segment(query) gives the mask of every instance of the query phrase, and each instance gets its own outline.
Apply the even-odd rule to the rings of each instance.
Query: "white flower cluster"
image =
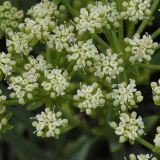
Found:
[[[131,53],[131,56],[129,60],[133,63],[136,61],[143,62],[144,60],[149,61],[151,60],[151,56],[153,55],[155,51],[158,46],[158,43],[154,42],[153,41],[151,36],[147,34],[143,35],[143,36],[141,39],[139,34],[135,34],[133,38],[132,39],[126,38],[125,37],[125,42],[127,46],[125,49],[126,52]]]
[[[105,99],[102,91],[99,87],[98,89],[98,85],[97,83],[93,83],[93,84],[88,86],[84,84],[80,87],[82,88],[77,90],[77,94],[73,96],[74,100],[78,101],[78,108],[82,109],[80,110],[82,111],[86,111],[86,114],[90,115],[93,112],[91,111],[99,107],[104,106],[105,102]]]
[[[32,56],[28,57],[28,59],[29,63],[24,65],[25,72],[22,73],[22,75],[16,76],[11,76],[9,80],[9,85],[8,89],[12,89],[14,92],[11,93],[11,98],[18,98],[18,102],[21,104],[24,104],[27,99],[32,99],[33,97],[33,91],[39,87],[39,81],[38,81],[41,77],[41,73],[40,75],[39,71],[45,71],[47,68],[46,62],[43,57],[43,56],[39,55],[36,59],[33,57]]]
[[[22,10],[18,11],[17,8],[16,8],[11,5],[10,1],[6,1],[2,4],[4,5],[0,5],[0,23],[1,21],[0,28],[0,37],[4,36],[3,35],[3,34],[7,34],[7,36],[9,32],[14,31],[17,27],[18,25],[21,21],[23,17],[23,12]]]
[[[119,136],[120,136],[119,139],[119,143],[123,143],[127,141],[128,139],[130,143],[133,144],[134,142],[138,137],[143,135],[144,133],[144,124],[141,117],[137,117],[137,113],[136,112],[132,112],[130,115],[126,113],[120,113],[120,118],[119,116],[120,122],[118,125],[116,122],[110,122],[110,126],[115,130],[115,134]]]
[[[152,90],[153,94],[153,99],[155,104],[159,106],[160,104],[160,81],[159,79],[157,84],[157,82],[152,82],[151,85]]]
[[[45,42],[48,40],[49,36],[55,27],[54,17],[54,13],[56,12],[57,7],[54,3],[47,0],[43,0],[45,1],[39,3],[30,9],[27,14],[31,17],[29,18],[25,18],[24,23],[19,24],[18,26],[20,31],[16,33],[9,32],[9,39],[7,40],[7,44],[8,50],[12,53],[19,53],[23,55],[29,55],[34,45],[39,41]]]
[[[55,26],[54,17],[54,15],[57,11],[57,5],[53,2],[47,0],[43,0],[43,1],[37,4],[30,9],[27,14],[32,18],[27,18],[25,19],[25,23],[20,25],[19,27],[22,32],[25,31],[28,35],[28,33],[32,33],[37,40],[46,41],[48,38],[50,34],[53,30]]]
[[[29,55],[29,54],[32,50],[31,44],[30,46],[29,43],[30,40],[33,36],[30,34],[25,34],[21,32],[15,32],[17,33],[10,32],[9,35],[9,39],[7,39],[6,45],[7,43],[8,51],[11,53],[17,53],[23,55]]]
[[[119,20],[119,14],[116,8],[116,4],[115,2],[104,4],[101,2],[97,2],[96,5],[90,4],[86,7],[88,8],[81,8],[80,12],[80,16],[79,17],[75,17],[74,22],[75,20],[76,26],[76,30],[77,28],[78,32],[80,35],[87,31],[88,31],[92,34],[93,34],[98,30],[102,29],[105,26],[109,28],[110,29],[112,24],[114,27],[118,27],[119,25],[118,18]]]
[[[33,36],[31,40],[35,39],[36,40],[43,41],[47,41],[51,32],[52,32],[55,26],[55,22],[53,21],[51,17],[45,17],[41,19],[38,19],[40,18],[34,20],[34,19],[27,18],[25,19],[25,23],[19,25],[19,27],[20,31],[26,33],[24,34],[29,34]]]
[[[14,76],[16,77],[11,76],[9,80],[9,85],[8,89],[13,90],[13,91],[10,95],[11,98],[18,98],[18,102],[21,104],[25,104],[26,99],[32,99],[33,97],[32,93],[37,87],[38,89],[39,84],[37,82],[38,77],[39,79],[39,74],[37,74],[35,69],[33,67],[30,71],[26,72],[23,73],[21,77],[21,75],[19,76]]]
[[[65,93],[66,88],[69,86],[69,82],[66,80],[70,79],[68,78],[68,74],[67,71],[64,71],[60,69],[50,69],[52,70],[48,70],[44,71],[44,79],[45,79],[42,83],[41,85],[46,92],[49,93],[51,98],[55,98],[55,97],[60,95],[64,95]]]
[[[25,68],[29,73],[33,68],[36,72],[37,78],[40,77],[38,82],[40,83],[39,86],[42,86],[44,90],[48,95],[48,92],[51,98],[55,98],[55,97],[60,95],[64,95],[65,93],[66,88],[69,86],[69,82],[67,80],[69,79],[67,71],[64,71],[60,69],[54,69],[51,64],[47,64],[47,63],[44,59],[42,55],[39,55],[35,60],[33,57],[29,57],[29,61],[30,63],[25,65]],[[35,81],[37,81],[36,78]]]
[[[74,26],[71,25],[67,27],[66,24],[61,24],[60,26],[56,26],[54,30],[52,31],[55,32],[51,35],[49,37],[47,44],[49,49],[54,49],[58,51],[58,52],[62,52],[64,49],[68,51],[69,47],[74,43],[76,42],[75,32],[74,34],[73,30],[74,32]]]
[[[28,59],[29,63],[25,64],[24,67],[26,71],[29,71],[33,69],[33,67],[36,71],[40,71],[43,72],[47,70],[49,67],[49,69],[53,67],[52,66],[51,64],[47,64],[47,63],[43,56],[42,55],[38,55],[35,59],[33,56],[29,56]]]
[[[57,12],[57,5],[53,2],[46,0],[41,0],[43,1],[39,3],[34,6],[30,9],[29,9],[27,14],[30,16],[34,19],[40,18],[44,18],[49,16],[50,17],[54,17],[55,12]]]
[[[41,112],[41,114],[37,114],[36,117],[30,118],[34,120],[35,121],[31,124],[36,128],[35,134],[36,133],[38,137],[53,137],[58,138],[61,131],[60,131],[62,127],[66,126],[68,122],[68,120],[67,119],[63,119],[61,118],[62,114],[63,113],[59,112],[55,113],[54,109],[52,110],[48,108],[47,109],[46,107],[45,112]]]
[[[112,52],[109,48],[106,52],[106,55],[102,54],[97,54],[99,55],[95,56],[95,61],[94,66],[95,70],[94,75],[98,77],[102,78],[106,77],[104,78],[109,82],[111,82],[112,79],[116,79],[116,78],[120,73],[121,72],[125,69],[124,68],[120,66],[123,62],[123,60],[119,58],[118,60],[118,55],[113,53]]]
[[[67,57],[69,62],[72,61],[76,61],[76,63],[73,68],[73,70],[77,71],[79,69],[85,69],[83,68],[92,66],[93,61],[96,55],[98,55],[98,51],[96,47],[94,45],[91,39],[87,40],[86,42],[82,41],[78,41],[78,43],[70,47],[69,52],[70,53],[72,54],[70,56],[68,53]]]
[[[153,155],[145,154],[136,155],[134,154],[130,154],[129,156],[129,160],[159,160],[157,158],[152,156]]]
[[[121,14],[127,19],[129,19],[129,21],[137,22],[138,20],[142,20],[146,18],[150,18],[149,17],[151,13],[151,0],[128,0],[130,1],[125,1],[121,4],[123,5],[125,12],[124,10]]]
[[[55,98],[57,96],[66,94],[65,93],[65,91],[69,84],[67,80],[67,76],[68,76],[67,72],[63,71],[59,69],[54,69],[53,70],[52,65],[48,64],[47,63],[44,59],[43,56],[39,55],[36,59],[33,57],[32,56],[28,57],[28,59],[29,63],[24,65],[25,72],[22,73],[22,75],[16,76],[11,76],[9,80],[9,85],[8,89],[13,89],[14,92],[9,95],[13,98],[18,98],[18,102],[21,104],[24,104],[26,99],[32,99],[34,95],[38,94],[39,91],[35,89],[37,89],[41,86],[43,90],[44,93],[48,95],[48,93],[51,98]]]
[[[135,80],[131,79],[130,78],[130,83],[128,85],[124,82],[119,84],[113,84],[112,87],[113,88],[112,92],[107,95],[107,98],[110,99],[110,98],[113,99],[113,105],[116,106],[120,106],[121,110],[121,111],[125,111],[129,109],[131,109],[135,107],[136,107],[136,103],[138,103],[142,101],[143,99],[143,97],[140,91],[136,91],[138,90],[134,87],[136,87]]]
[[[156,148],[160,148],[160,127],[157,127],[157,134],[155,135],[155,139],[153,141],[156,147]]]
[[[6,76],[10,76],[12,72],[14,66],[16,65],[16,61],[14,60],[12,60],[12,58],[11,54],[7,53],[9,54],[5,54],[3,51],[1,54],[0,52],[0,75],[4,74]]]

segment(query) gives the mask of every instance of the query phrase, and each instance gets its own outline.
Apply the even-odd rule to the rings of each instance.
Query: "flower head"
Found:
[[[13,68],[16,64],[16,61],[12,59],[12,58],[11,54],[7,53],[9,54],[5,54],[3,51],[1,54],[0,52],[0,75],[3,74],[6,76],[10,76],[12,72]]]
[[[121,137],[119,137],[119,142],[122,143],[123,143],[128,140],[129,140],[129,141],[132,145],[136,139],[140,136],[144,134],[144,124],[141,117],[137,117],[137,113],[136,112],[132,112],[131,114],[124,113],[120,113],[120,118],[119,116],[120,121],[119,124],[118,124],[114,122],[110,122],[110,126],[115,129],[115,134]]]
[[[95,70],[94,75],[101,78],[105,78],[108,82],[111,82],[112,79],[116,79],[119,74],[124,70],[124,68],[120,66],[123,62],[123,60],[117,57],[119,56],[115,53],[115,55],[109,48],[106,52],[106,56],[105,54],[99,54],[95,56],[95,60],[94,65]]]
[[[46,108],[44,112],[40,112],[42,113],[36,115],[36,116],[32,118],[30,118],[34,120],[32,124],[36,129],[35,133],[36,133],[38,137],[53,137],[58,138],[61,131],[60,131],[62,127],[66,126],[68,122],[68,120],[67,119],[63,119],[61,118],[62,114],[61,112],[55,112],[54,109],[52,111],[50,108]]]
[[[2,4],[4,5],[0,5],[0,23],[1,21],[0,28],[0,37],[4,36],[2,35],[4,34],[8,35],[9,32],[11,32],[15,31],[18,25],[22,20],[23,16],[23,11],[21,10],[18,11],[17,8],[16,8],[11,5],[10,1],[6,1]]]
[[[52,69],[44,71],[44,81],[42,81],[41,86],[43,87],[44,91],[48,92],[49,93],[51,98],[55,98],[57,96],[64,95],[67,88],[68,88],[69,84],[68,80],[69,80],[68,74],[67,71],[64,71],[60,69]]]
[[[129,156],[129,160],[156,160],[158,159],[152,156],[153,155],[145,154],[136,155],[134,154],[130,154]]]
[[[8,89],[12,89],[13,91],[10,96],[13,98],[17,98],[20,104],[24,104],[26,100],[31,99],[36,95],[39,94],[39,91],[43,91],[46,95],[52,97],[50,98],[54,98],[60,95],[64,95],[66,89],[69,85],[67,72],[60,69],[54,69],[51,64],[46,64],[48,63],[44,60],[43,56],[40,55],[35,58],[31,56],[28,57],[28,59],[29,63],[25,64],[24,67],[24,71],[21,75],[15,76],[11,76],[8,83],[9,85]],[[43,88],[39,89],[40,85]]]
[[[151,85],[152,90],[153,94],[153,100],[156,105],[160,105],[160,79],[157,84],[157,82],[152,82]]]
[[[94,44],[93,43],[91,39],[90,39],[85,42],[86,41],[78,41],[77,44],[75,44],[69,48],[69,53],[71,53],[67,55],[67,58],[69,62],[75,61],[75,66],[74,64],[73,70],[77,71],[79,69],[84,69],[86,67],[91,67],[93,64],[94,59],[97,54],[98,56],[98,51]]]
[[[49,49],[54,49],[59,52],[63,52],[61,51],[66,50],[68,51],[71,46],[76,42],[76,37],[74,32],[72,31],[74,31],[74,27],[71,25],[67,27],[66,25],[61,24],[60,26],[56,26],[54,30],[53,29],[53,34],[49,36],[49,38],[47,44]]]
[[[125,52],[131,53],[131,56],[129,60],[133,63],[137,61],[141,62],[146,61],[150,61],[151,59],[151,57],[154,53],[158,45],[158,43],[154,42],[153,41],[151,36],[147,34],[143,35],[143,36],[141,39],[139,34],[137,34],[131,39],[127,38],[126,37],[125,42],[127,46],[125,50],[127,51]]]
[[[124,10],[121,14],[126,18],[124,19],[129,19],[129,21],[137,22],[138,20],[142,20],[148,18],[149,18],[149,17],[151,13],[151,0],[131,0],[127,1],[124,1],[122,4],[125,11]]]
[[[120,106],[121,110],[121,111],[125,111],[129,109],[131,109],[135,107],[136,107],[136,103],[138,103],[142,101],[143,99],[143,97],[140,91],[137,91],[135,81],[136,80],[130,79],[130,83],[128,85],[124,82],[120,84],[115,84],[111,87],[113,88],[112,92],[108,94],[108,98],[111,98],[113,101],[113,105],[116,106]]]
[[[160,148],[160,127],[157,127],[157,134],[155,136],[154,140],[153,140],[156,147],[159,148]]]
[[[86,111],[86,115],[87,113],[88,115],[92,113],[92,109],[93,110],[99,107],[104,106],[105,102],[104,96],[102,91],[99,87],[98,89],[98,85],[97,83],[93,83],[93,84],[88,86],[84,84],[81,87],[81,89],[77,90],[77,94],[73,96],[75,97],[74,98],[78,103],[78,108],[82,109],[80,110],[82,111]]]
[[[55,3],[48,0],[41,0],[43,1],[37,4],[31,8],[29,9],[27,14],[33,18],[34,19],[42,19],[49,16],[50,17],[54,17],[54,14],[57,10],[57,5]]]
[[[105,26],[110,29],[112,27],[110,26],[119,27],[119,21],[118,23],[119,15],[119,14],[116,8],[116,3],[112,2],[112,3],[103,4],[102,2],[97,2],[97,5],[89,4],[87,8],[81,8],[80,12],[80,16],[75,18],[74,20],[76,24],[76,29],[77,29],[79,34],[83,34],[84,32],[88,31],[92,34],[93,34],[98,30],[102,29]]]
[[[30,44],[30,38],[32,38],[32,35],[30,34],[25,34],[21,32],[15,32],[17,33],[10,32],[9,35],[9,39],[7,39],[7,44],[8,50],[9,52],[14,54],[17,53],[23,55],[29,55],[32,50],[32,46]]]

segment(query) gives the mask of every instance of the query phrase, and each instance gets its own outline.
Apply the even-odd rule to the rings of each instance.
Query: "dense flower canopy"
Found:
[[[148,0],[109,1],[94,1],[86,6],[81,7],[78,12],[65,0],[55,1],[43,0],[33,6],[28,10],[23,19],[23,11],[19,10],[11,5],[10,1],[5,1],[0,7],[0,37],[6,37],[6,51],[0,53],[0,79],[6,83],[0,92],[0,134],[4,133],[13,127],[8,123],[12,114],[7,110],[7,106],[17,105],[27,107],[29,111],[36,110],[31,117],[32,125],[35,129],[34,133],[39,137],[46,138],[52,137],[57,138],[62,133],[80,126],[80,122],[75,121],[71,118],[77,117],[77,111],[90,118],[95,118],[100,127],[105,127],[118,137],[121,144],[127,141],[133,144],[137,141],[142,145],[156,153],[160,153],[160,128],[157,126],[157,132],[153,141],[153,145],[143,139],[144,135],[149,134],[145,130],[145,119],[143,122],[143,116],[139,116],[136,110],[143,100],[143,93],[138,89],[138,85],[149,81],[149,75],[148,69],[160,69],[158,65],[151,64],[153,58],[160,45],[156,39],[160,34],[160,29],[157,30],[152,34],[143,31],[152,18],[155,11],[160,2],[159,0],[152,1]],[[160,105],[160,82],[152,82],[151,87],[153,94],[153,100],[156,105]],[[129,160],[157,160],[154,156],[147,154],[130,154]],[[147,72],[148,76],[142,75]],[[85,128],[84,126],[79,128]]]

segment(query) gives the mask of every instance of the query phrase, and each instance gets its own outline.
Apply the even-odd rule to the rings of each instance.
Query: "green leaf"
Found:
[[[12,149],[13,147],[15,151],[16,149],[16,152],[22,155],[27,159],[28,157],[28,160],[50,160],[52,159],[48,158],[44,152],[44,151],[41,150],[28,139],[25,139],[15,132],[11,132],[13,133],[7,134],[7,135],[3,137],[12,147]]]
[[[9,124],[4,127],[8,130],[10,130],[14,128],[15,127]]]
[[[3,117],[7,118],[7,120],[10,120],[12,116],[12,112],[11,112],[7,114]]]
[[[39,108],[43,105],[43,102],[34,102],[30,104],[27,108],[27,110],[31,111],[35,110]]]
[[[66,152],[67,154],[68,159],[73,160],[86,160],[89,152],[93,144],[95,143],[96,139],[92,139],[88,137],[84,136],[81,136],[78,140],[68,144],[68,146],[66,148],[65,154]]]

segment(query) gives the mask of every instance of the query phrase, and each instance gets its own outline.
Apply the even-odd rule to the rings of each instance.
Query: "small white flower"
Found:
[[[38,19],[34,20],[30,18],[25,18],[25,22],[24,23],[19,25],[19,27],[20,31],[27,35],[30,35],[29,43],[31,41],[39,40],[40,41],[47,41],[49,37],[55,26],[55,22],[53,21],[51,17],[47,16],[41,19]]]
[[[51,64],[47,64],[42,55],[38,55],[36,59],[34,57],[30,56],[28,58],[29,63],[25,64],[24,66],[24,70],[25,70],[22,74],[22,75],[15,76],[11,76],[9,79],[8,83],[9,85],[8,89],[12,89],[14,92],[9,95],[13,98],[18,98],[18,102],[23,105],[27,99],[31,99],[36,95],[39,93],[39,87],[41,86],[43,90],[46,95],[52,97],[50,98],[54,98],[57,96],[66,94],[65,93],[65,91],[69,85],[67,72],[60,69],[54,69]]]
[[[51,17],[55,16],[54,15],[54,12],[57,11],[57,5],[53,2],[46,0],[41,0],[43,1],[39,3],[34,6],[30,9],[28,10],[27,14],[33,18],[33,19],[37,19],[38,18],[42,19],[48,16]]]
[[[122,4],[125,11],[124,10],[121,14],[126,18],[124,19],[129,19],[129,21],[137,22],[138,20],[142,20],[148,18],[149,18],[149,16],[151,13],[151,0],[132,0],[128,1],[124,1]]]
[[[157,134],[155,135],[155,139],[153,140],[155,144],[156,147],[159,148],[160,148],[160,127],[157,127]]]
[[[8,50],[9,52],[15,54],[13,53],[17,53],[23,55],[29,55],[29,54],[32,50],[32,48],[29,43],[30,41],[30,35],[25,34],[21,32],[17,32],[17,33],[10,32],[9,35],[9,40],[8,38],[6,43],[7,43]]]
[[[132,112],[131,114],[124,113],[120,113],[120,118],[119,118],[120,120],[119,124],[115,123],[116,122],[111,122],[110,125],[115,131],[115,134],[119,136],[119,141],[120,143],[124,143],[125,141],[129,140],[130,143],[134,143],[135,140],[140,136],[144,134],[144,124],[141,117],[137,117],[137,113],[136,112]],[[131,122],[135,121],[134,122],[134,123]]]
[[[131,56],[129,60],[133,63],[137,61],[141,62],[145,61],[143,60],[150,61],[151,59],[151,57],[154,53],[158,45],[158,43],[154,42],[153,41],[151,36],[147,34],[143,35],[142,39],[141,39],[139,34],[136,34],[132,39],[126,38],[125,41],[127,46],[125,50],[127,51],[125,52],[131,53]]]
[[[53,29],[53,34],[49,36],[49,38],[47,44],[49,49],[54,49],[58,51],[58,52],[62,52],[64,49],[68,51],[69,47],[74,43],[76,42],[75,32],[74,34],[73,30],[74,32],[74,27],[71,25],[67,27],[65,23],[65,25],[61,24],[60,26],[56,26],[54,30]]]
[[[0,52],[0,74],[4,74],[6,76],[10,76],[12,72],[13,68],[16,64],[16,61],[12,59],[12,55],[8,53],[9,54],[5,54],[3,51],[1,54]]]
[[[105,102],[104,96],[102,91],[99,87],[98,89],[98,85],[97,83],[93,83],[93,84],[88,86],[84,84],[81,87],[81,89],[77,90],[77,94],[73,96],[75,97],[74,98],[78,103],[78,108],[82,109],[80,110],[82,111],[86,111],[86,115],[87,113],[88,115],[92,113],[92,109],[93,110],[99,107],[104,106]]]
[[[96,55],[98,55],[98,51],[94,44],[93,43],[91,39],[87,40],[86,42],[82,41],[78,41],[78,43],[74,45],[69,48],[69,53],[71,53],[67,55],[67,58],[69,62],[75,61],[76,63],[73,68],[73,70],[77,71],[79,69],[84,69],[86,67],[91,67],[93,62]]]
[[[140,91],[137,91],[135,81],[136,80],[130,79],[130,83],[128,85],[124,82],[120,84],[115,84],[111,87],[113,88],[112,92],[108,94],[108,98],[114,99],[113,100],[113,105],[116,106],[120,106],[121,110],[121,111],[125,111],[129,109],[131,109],[135,107],[136,107],[136,103],[138,103],[142,101],[143,99],[143,97]]]
[[[106,52],[106,55],[102,54],[96,55],[95,57],[95,61],[93,66],[95,69],[94,75],[101,78],[105,78],[108,82],[111,82],[112,79],[116,79],[119,74],[124,70],[124,68],[120,66],[123,62],[123,60],[119,58],[118,59],[118,55],[113,53],[112,52],[109,48]]]
[[[4,34],[8,35],[9,32],[11,32],[15,31],[18,25],[22,20],[23,16],[23,11],[21,10],[17,10],[17,8],[13,7],[10,1],[4,1],[4,2],[0,7],[0,22],[1,20],[0,29],[0,37],[4,36],[2,35]]]
[[[136,155],[134,154],[130,154],[129,156],[129,160],[156,160],[158,159],[152,156],[153,155],[145,154]],[[126,159],[126,158],[125,157],[125,159]]]
[[[157,82],[152,82],[151,85],[152,90],[153,94],[153,100],[155,104],[159,106],[160,104],[160,79],[157,84]]]
[[[52,111],[50,108],[46,108],[44,112],[40,112],[42,113],[36,115],[36,116],[32,118],[30,118],[34,120],[32,124],[36,129],[35,133],[36,133],[38,137],[53,137],[58,138],[60,133],[61,128],[67,125],[68,121],[67,119],[63,119],[61,118],[62,114],[63,113],[59,112],[55,113],[54,108]]]
[[[51,97],[52,99],[53,97],[53,93],[55,98],[55,96],[63,95],[65,94],[65,90],[68,88],[69,84],[68,80],[69,78],[67,73],[65,70],[64,72],[60,69],[51,69],[53,70],[48,70],[44,71],[44,75],[45,81],[42,82],[41,85],[46,92],[50,92],[49,93]]]
[[[89,4],[87,8],[81,8],[80,12],[80,16],[79,17],[75,17],[74,22],[75,20],[76,25],[76,29],[77,29],[79,34],[81,34],[87,31],[88,31],[92,34],[93,34],[98,30],[102,29],[105,26],[107,26],[110,30],[111,26],[118,27],[119,25],[118,18],[119,20],[119,14],[116,8],[116,3],[112,2],[113,3],[108,3],[104,4],[101,2],[97,2],[96,5],[90,4]]]

